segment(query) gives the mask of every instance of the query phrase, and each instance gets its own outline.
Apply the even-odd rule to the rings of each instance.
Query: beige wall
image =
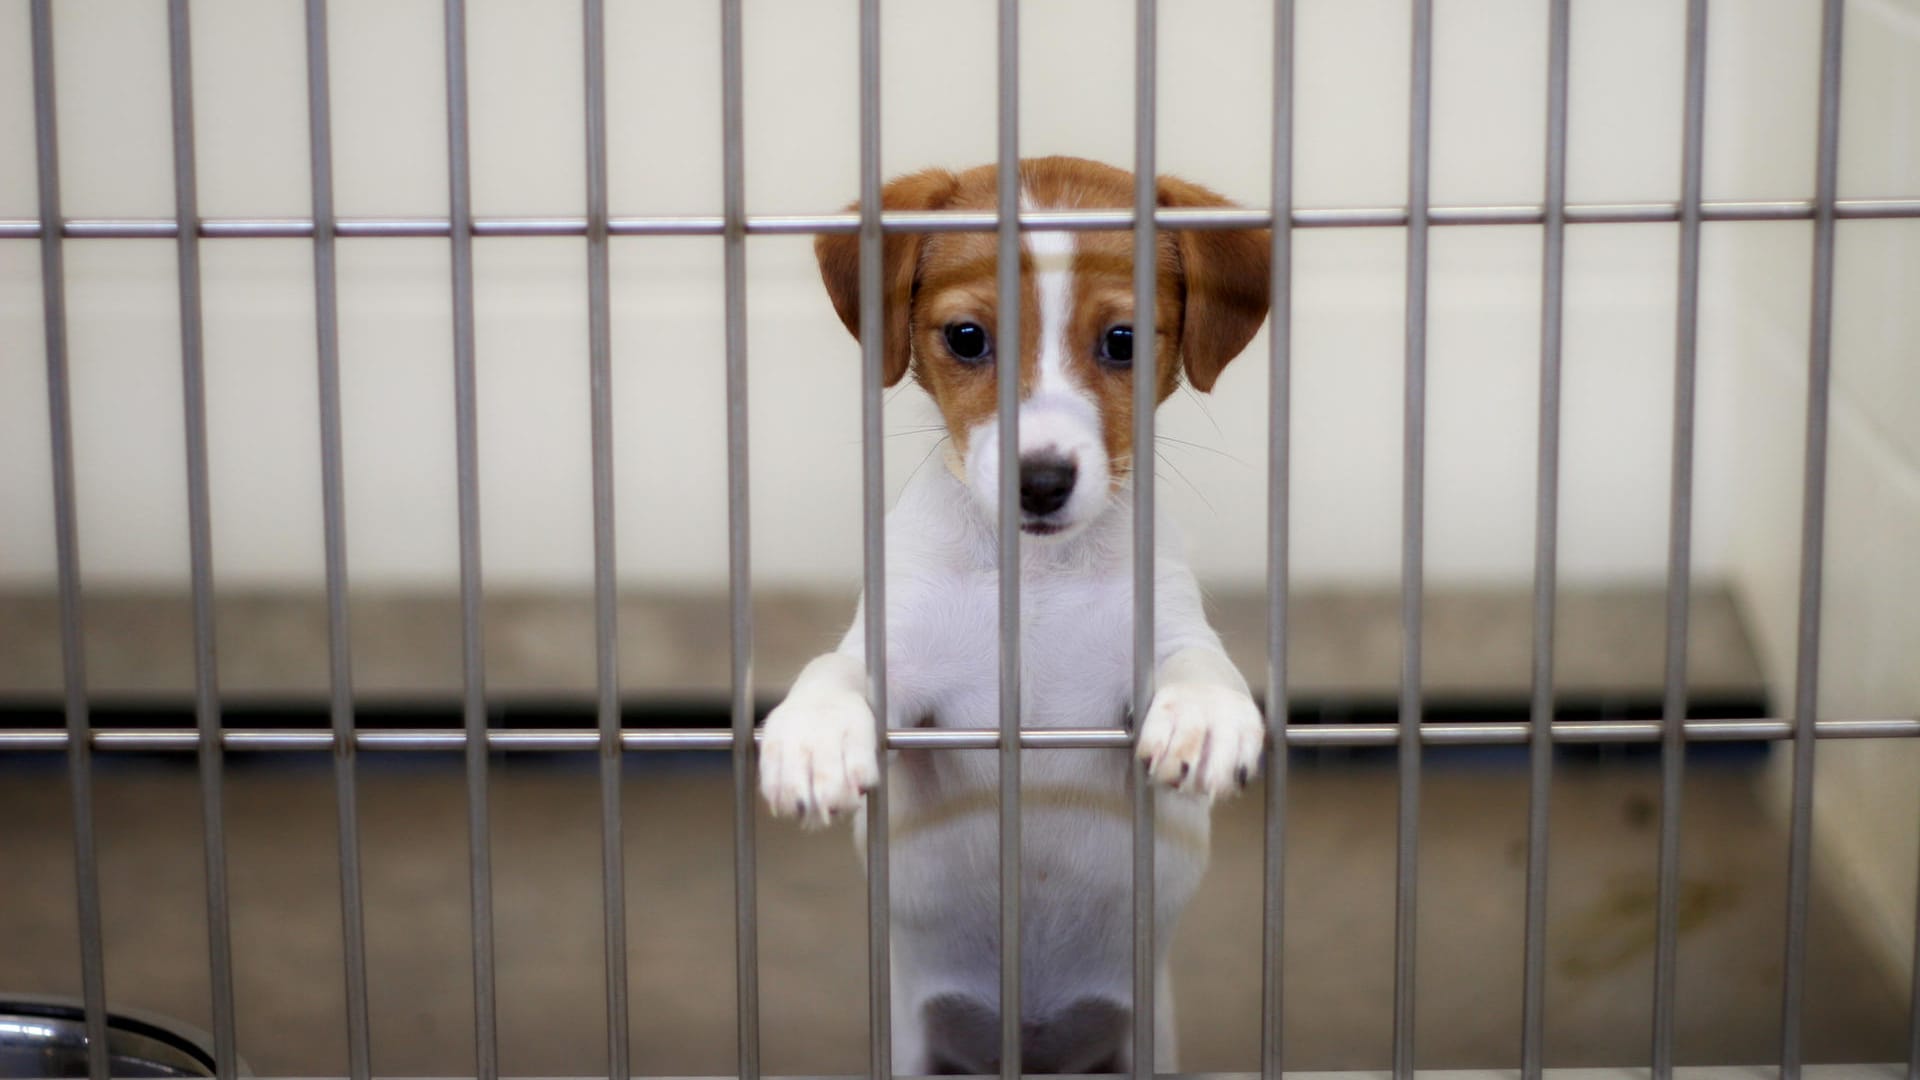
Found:
[[[1839,226],[1835,288],[1819,715],[1834,717],[1912,716],[1920,712],[1920,423],[1920,223],[1853,222]],[[1742,465],[1731,555],[1733,574],[1777,701],[1786,709],[1793,701],[1809,319],[1811,226],[1720,228],[1708,259],[1730,269],[1721,297],[1734,329],[1723,357],[1738,416],[1734,438]],[[1905,985],[1915,926],[1916,865],[1920,863],[1920,746],[1912,742],[1823,742],[1817,751],[1816,851],[1882,955],[1889,980]],[[1840,187],[1843,198],[1906,195],[1920,190],[1920,6],[1907,0],[1856,0],[1848,6]],[[1782,103],[1771,122],[1756,114],[1725,130],[1733,160],[1775,192],[1805,192],[1812,177],[1814,67],[1801,44],[1819,37],[1814,12],[1750,5],[1738,8],[1729,28],[1745,60],[1737,76],[1741,94]],[[1790,792],[1789,758],[1775,760],[1774,790],[1784,814]]]
[[[1428,555],[1435,582],[1526,582],[1531,568],[1540,230],[1443,230],[1433,240]],[[583,245],[571,240],[493,240],[477,244],[482,511],[487,580],[501,585],[582,585],[590,573]],[[1298,240],[1295,571],[1304,583],[1393,581],[1398,565],[1403,236],[1378,230],[1302,234]],[[446,244],[356,240],[340,245],[350,566],[362,585],[446,585],[456,572]],[[1569,246],[1564,572],[1569,581],[1659,580],[1664,568],[1674,246],[1671,226],[1575,230]],[[725,518],[717,241],[619,240],[613,257],[621,572],[631,583],[716,585],[724,579]],[[316,585],[321,566],[309,253],[300,241],[204,244],[216,563],[228,586]],[[173,252],[163,241],[68,244],[82,556],[90,584],[181,583],[186,564]],[[750,244],[755,567],[762,581],[841,586],[858,579],[857,352],[824,303],[804,240],[769,238]],[[308,204],[300,5],[292,0],[199,0],[194,8],[202,208],[209,215],[301,215]],[[855,6],[850,0],[748,0],[746,189],[754,213],[838,208],[857,190]],[[333,44],[339,207],[355,215],[443,212],[445,144],[438,2],[335,0]],[[471,26],[475,206],[483,214],[579,213],[582,194],[578,17],[572,4],[473,0]],[[618,0],[609,5],[613,207],[618,213],[718,211],[717,20],[711,4]],[[171,210],[164,31],[160,6],[62,0],[58,31],[66,207],[74,215],[165,215]],[[1407,17],[1398,0],[1305,0],[1300,11],[1299,201],[1304,205],[1390,205],[1404,201]],[[1529,0],[1446,0],[1437,17],[1433,192],[1439,202],[1530,202],[1541,194],[1544,7]],[[1672,198],[1677,189],[1680,28],[1676,4],[1636,2],[1576,5],[1571,192],[1580,200]],[[1180,0],[1163,6],[1161,157],[1165,167],[1259,205],[1267,188],[1270,13],[1264,0]],[[1215,584],[1256,584],[1264,573],[1264,336],[1203,404],[1182,394],[1162,414],[1166,445],[1162,495],[1188,525],[1201,573]],[[986,162],[995,147],[992,4],[887,5],[885,168]],[[1098,0],[1047,0],[1025,6],[1023,146],[1125,162],[1131,159],[1131,20]],[[36,255],[32,243],[0,244],[0,583],[43,584],[52,574]],[[34,215],[24,6],[0,8],[0,216]],[[1730,392],[1703,393],[1698,558],[1702,575],[1732,567]],[[927,405],[910,389],[890,404],[889,477],[901,483],[933,445]],[[1718,94],[1715,124],[1749,108],[1736,94]],[[1743,178],[1716,167],[1713,193],[1740,194]]]

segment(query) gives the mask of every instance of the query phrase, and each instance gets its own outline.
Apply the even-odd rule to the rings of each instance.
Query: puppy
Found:
[[[1020,364],[1021,714],[1023,727],[1112,727],[1128,723],[1132,662],[1132,364],[1154,362],[1158,401],[1182,380],[1205,392],[1266,318],[1270,234],[1245,230],[1161,233],[1154,343],[1134,342],[1131,232],[1031,232],[1022,237],[1020,341],[996,335],[996,238],[989,233],[888,234],[884,250],[884,376],[890,386],[910,372],[937,404],[950,437],[943,468],[918,472],[886,519],[888,726],[997,727],[997,364]],[[1022,757],[1022,1070],[1081,1074],[1131,1069],[1131,819],[1125,750],[1030,750]],[[997,751],[890,752],[894,1070],[901,1073],[990,1073],[999,1070]],[[1261,763],[1265,728],[1243,678],[1223,652],[1172,528],[1156,523],[1155,696],[1134,743],[1164,793],[1156,802],[1156,1069],[1174,1069],[1174,1038],[1165,944],[1207,865],[1210,801],[1243,787]],[[839,648],[810,662],[766,722],[760,760],[762,793],[773,811],[818,826],[849,813],[863,838],[864,795],[879,779],[874,720],[865,697],[864,600]],[[1132,174],[1091,161],[1054,157],[1020,163],[1022,209],[1088,209],[1132,206]],[[886,210],[992,210],[997,200],[993,166],[956,173],[934,169],[893,180],[883,191]],[[820,236],[816,255],[836,313],[859,335],[858,238]],[[1161,207],[1223,207],[1231,204],[1198,185],[1161,178]]]

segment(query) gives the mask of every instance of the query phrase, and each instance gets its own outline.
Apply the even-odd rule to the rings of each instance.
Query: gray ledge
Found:
[[[1290,692],[1323,699],[1391,700],[1396,692],[1401,644],[1398,594],[1392,589],[1300,592],[1290,602]],[[723,593],[627,593],[620,608],[621,694],[631,703],[724,701],[729,673],[727,601]],[[328,690],[324,595],[316,592],[230,592],[216,600],[218,679],[224,698],[321,699]],[[482,607],[487,690],[493,698],[591,699],[594,686],[593,610],[590,594],[490,591]],[[1530,595],[1515,589],[1435,589],[1427,594],[1424,645],[1424,689],[1439,698],[1510,699],[1528,694],[1533,643]],[[1556,622],[1555,684],[1560,695],[1658,695],[1664,668],[1664,594],[1658,587],[1562,591]],[[353,676],[357,696],[383,699],[441,699],[459,694],[460,614],[456,595],[365,591],[351,596]],[[193,685],[190,601],[185,593],[90,590],[83,603],[88,690],[100,698],[164,698],[189,693]],[[767,589],[755,593],[754,689],[762,698],[778,696],[808,658],[835,645],[852,611],[853,596]],[[1759,665],[1731,592],[1713,586],[1695,592],[1691,613],[1689,689],[1694,696],[1756,697],[1764,692]],[[57,602],[51,594],[0,594],[0,698],[58,697],[61,687]],[[1256,689],[1265,685],[1265,604],[1258,592],[1221,592],[1209,597],[1209,610],[1230,651]]]

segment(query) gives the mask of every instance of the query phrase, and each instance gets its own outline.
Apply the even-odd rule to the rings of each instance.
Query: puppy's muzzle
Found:
[[[1048,456],[1036,456],[1022,460],[1020,468],[1020,507],[1029,518],[1043,518],[1059,510],[1066,505],[1072,495],[1077,476],[1077,469],[1074,463],[1063,458]]]

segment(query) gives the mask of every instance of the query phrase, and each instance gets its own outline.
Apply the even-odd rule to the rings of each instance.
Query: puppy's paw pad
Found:
[[[1258,709],[1246,693],[1210,683],[1190,682],[1165,684],[1156,693],[1137,740],[1137,752],[1156,781],[1183,792],[1199,794],[1211,800],[1236,792],[1258,773],[1265,740],[1265,725]]]
[[[797,701],[790,699],[772,711],[765,723],[760,749],[760,792],[774,815],[796,817],[807,827],[824,827],[837,815],[855,810],[879,779],[874,718],[866,700],[858,694],[836,693]]]

